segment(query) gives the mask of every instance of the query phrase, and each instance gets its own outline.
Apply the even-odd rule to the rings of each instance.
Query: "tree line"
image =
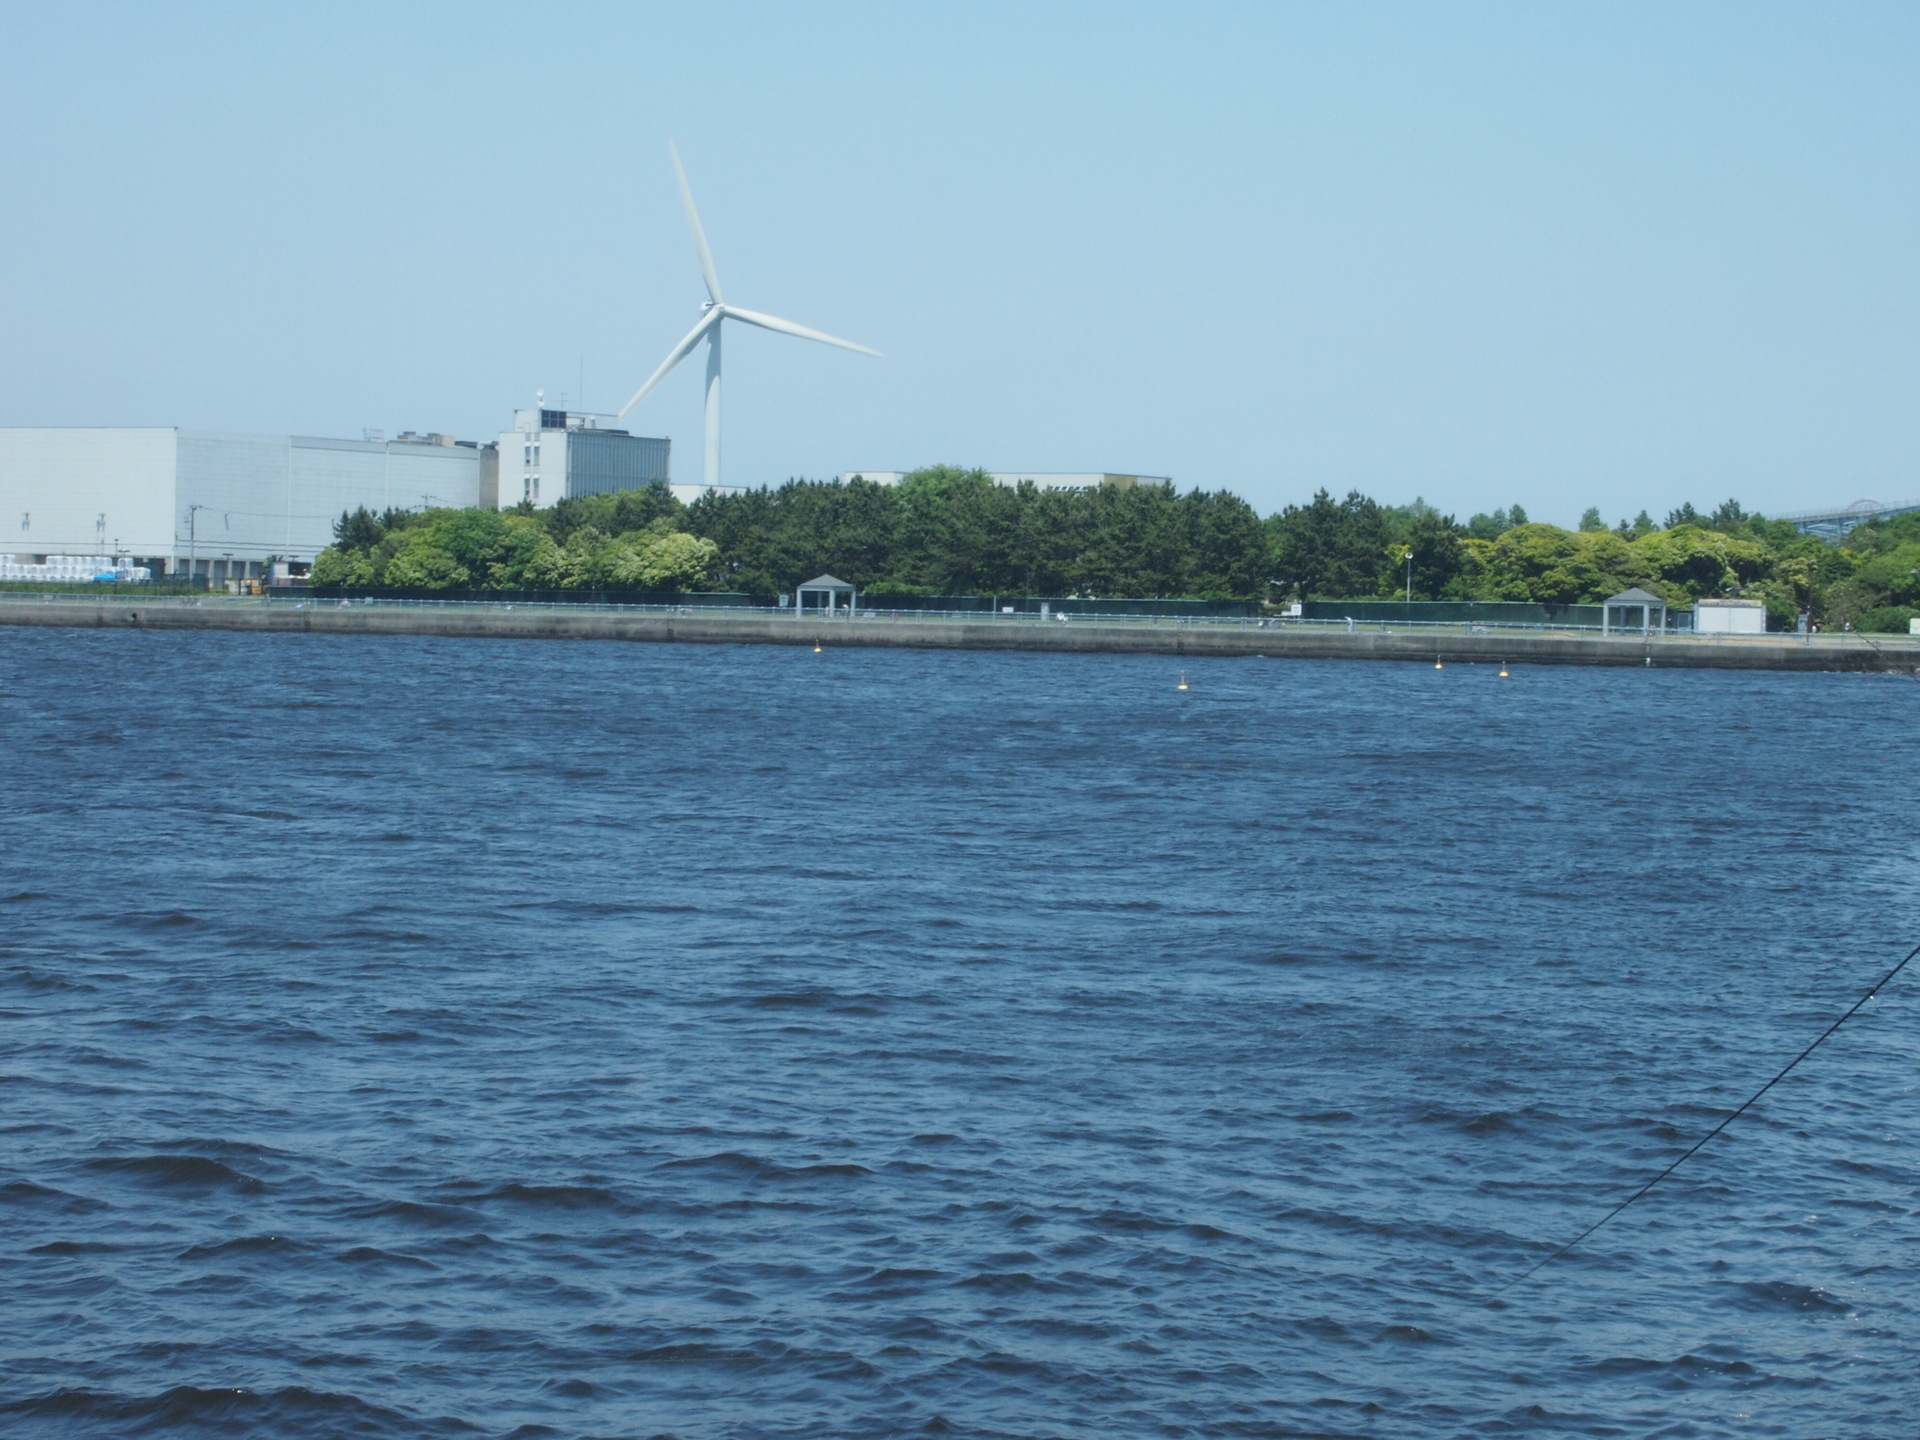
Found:
[[[1250,505],[1226,491],[1178,493],[1170,484],[1063,491],[1001,486],[983,471],[941,466],[915,472],[896,484],[791,481],[777,488],[709,495],[683,506],[663,486],[559,502],[549,509],[353,512],[335,524],[335,543],[315,559],[311,583],[323,587],[726,589],[771,597],[828,571],[875,596],[1009,594],[1255,600],[1270,589],[1268,532]]]
[[[1636,584],[1680,605],[1707,596],[1744,596],[1764,601],[1775,628],[1790,628],[1801,612],[1829,625],[1901,631],[1920,608],[1920,514],[1868,523],[1832,545],[1727,502],[1704,514],[1682,504],[1657,525],[1644,511],[1611,527],[1591,508],[1574,531],[1531,521],[1518,504],[1460,521],[1422,502],[1387,507],[1355,491],[1338,500],[1325,491],[1264,519],[1230,491],[1177,491],[1169,484],[1059,491],[997,484],[983,471],[936,465],[893,484],[801,481],[680,503],[662,486],[560,502],[548,509],[352,512],[335,524],[335,543],[315,559],[315,586],[666,591],[733,590],[771,597],[821,573],[833,573],[873,597],[994,594],[1107,598],[1193,598],[1275,603],[1296,599],[1522,600],[1548,604],[1593,603]]]
[[[334,525],[335,543],[315,557],[309,582],[317,588],[374,587],[511,590],[584,589],[687,591],[709,587],[720,564],[717,546],[685,529],[686,509],[661,485],[609,495],[566,499],[543,511],[526,504],[505,512],[482,509],[389,510],[377,516],[364,508],[345,514]]]

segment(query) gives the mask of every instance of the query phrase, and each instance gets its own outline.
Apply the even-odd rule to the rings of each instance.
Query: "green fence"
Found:
[[[1304,601],[1301,618],[1320,620],[1350,619],[1365,623],[1428,623],[1602,627],[1604,606],[1593,604],[1550,605],[1524,602],[1338,600]]]
[[[593,606],[626,605],[655,607],[674,606],[709,608],[769,608],[773,600],[736,592],[669,592],[589,590],[585,589],[529,590],[439,589],[420,587],[332,586],[319,588],[275,587],[271,593],[275,599],[425,600],[499,604],[573,604]]]
[[[1159,617],[1246,617],[1259,614],[1259,605],[1248,602],[1189,599],[1136,599],[1068,597],[1039,597],[1018,595],[913,596],[860,593],[857,606],[863,611],[908,613],[935,612],[946,614],[1001,613],[1011,610],[1015,615],[1064,614]]]

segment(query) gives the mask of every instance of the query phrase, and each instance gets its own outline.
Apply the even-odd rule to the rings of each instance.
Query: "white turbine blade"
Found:
[[[774,331],[839,347],[883,359],[880,351],[778,318],[729,306],[725,312],[728,317]]]
[[[716,325],[726,312],[717,307],[708,312],[690,333],[674,348],[651,376],[618,413],[615,419],[622,419],[663,381],[670,372],[686,357],[712,326]]]
[[[721,288],[709,247],[700,222],[676,146],[670,140],[670,148],[680,192],[696,251],[697,258],[712,302],[718,304],[722,302]]]

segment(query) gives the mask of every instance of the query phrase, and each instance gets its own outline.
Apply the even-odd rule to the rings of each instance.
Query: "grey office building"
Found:
[[[560,500],[627,490],[670,481],[670,439],[632,435],[604,424],[610,417],[544,409],[516,411],[514,429],[500,435],[498,491],[495,503],[502,509],[526,502],[545,509]]]

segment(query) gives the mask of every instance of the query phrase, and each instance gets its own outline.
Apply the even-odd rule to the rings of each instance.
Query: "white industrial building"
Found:
[[[670,484],[671,441],[665,438],[635,436],[614,426],[617,416],[537,408],[515,411],[514,428],[499,436],[500,473],[498,494],[491,502],[504,510],[523,503],[546,509],[561,500],[665,484],[684,503],[696,499],[707,487]]]
[[[989,477],[997,484],[1011,488],[1023,483],[1031,483],[1042,490],[1076,490],[1097,488],[1104,485],[1125,489],[1143,485],[1171,484],[1171,477],[1101,472],[1073,473],[1038,472],[989,472]],[[843,482],[859,479],[886,486],[898,485],[910,472],[864,470],[844,473],[838,477]]]
[[[147,567],[155,577],[193,574],[213,580],[263,575],[269,560],[289,561],[297,572],[333,540],[333,525],[345,511],[477,506],[497,486],[495,449],[438,435],[350,440],[153,428],[0,428],[0,545],[18,566],[46,565],[49,556],[114,557],[118,564]]]

